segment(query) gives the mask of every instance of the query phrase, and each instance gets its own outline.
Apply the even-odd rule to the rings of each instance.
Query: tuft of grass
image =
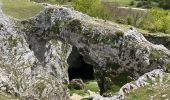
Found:
[[[85,86],[86,90],[89,90],[95,92],[99,92],[100,90],[96,81],[92,80],[92,81],[85,82]]]
[[[150,60],[157,60],[161,58],[163,54],[161,51],[153,50],[150,55],[150,57],[149,55]]]
[[[15,18],[21,20],[27,19],[34,16],[42,10],[43,10],[44,7],[42,7],[44,6],[36,3],[31,2],[28,0],[1,0],[2,2],[2,8],[3,12],[7,15]]]
[[[80,90],[70,89],[69,92],[72,97],[73,94],[77,94],[81,96],[87,96],[88,95],[84,90]]]
[[[123,37],[124,36],[124,32],[120,31],[116,31],[115,34],[119,37]]]
[[[115,94],[120,90],[121,86],[119,85],[113,84],[109,90],[107,90],[107,93],[111,93],[113,96]]]

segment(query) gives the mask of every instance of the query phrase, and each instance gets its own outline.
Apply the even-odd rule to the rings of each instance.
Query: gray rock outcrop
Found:
[[[62,42],[58,40],[54,40],[46,41],[42,39],[38,39],[34,37],[29,37],[32,41],[28,42],[28,38],[22,33],[21,34],[18,30],[17,24],[18,22],[11,19],[6,16],[1,12],[0,17],[0,23],[1,27],[0,32],[0,42],[1,40],[0,47],[0,89],[1,91],[9,93],[17,97],[19,97],[23,99],[33,100],[37,99],[37,100],[41,99],[52,100],[68,100],[69,98],[68,90],[67,89],[68,79],[67,68],[68,70],[67,62],[66,58],[67,58],[71,50],[71,46],[69,44]]]
[[[101,94],[108,91],[114,82],[114,77],[118,76],[123,73],[127,73],[133,77],[133,78],[137,78],[147,72],[154,70],[154,69],[161,68],[167,71],[169,70],[169,59],[170,53],[168,49],[161,45],[155,45],[147,41],[141,34],[136,32],[132,30],[125,30],[114,24],[110,22],[106,22],[98,19],[92,18],[86,15],[68,8],[56,6],[49,6],[41,12],[36,16],[30,19],[23,21],[15,21],[9,18],[1,13],[1,17],[0,22],[1,26],[0,35],[0,60],[1,58],[0,65],[1,65],[0,70],[1,77],[0,82],[8,85],[10,89],[3,90],[15,95],[17,95],[22,98],[34,99],[67,100],[69,96],[67,87],[68,83],[68,75],[67,71],[68,67],[67,63],[67,59],[72,47],[72,46],[76,47],[86,62],[94,66],[94,71],[95,77],[99,85],[101,92]]]

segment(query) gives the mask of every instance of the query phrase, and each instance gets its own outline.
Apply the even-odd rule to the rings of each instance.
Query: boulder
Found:
[[[83,90],[85,89],[85,87],[83,81],[84,80],[78,79],[72,79],[69,85],[69,89]]]

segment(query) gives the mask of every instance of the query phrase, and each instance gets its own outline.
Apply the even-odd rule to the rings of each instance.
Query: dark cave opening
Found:
[[[76,47],[73,47],[72,50],[71,54],[69,56],[67,61],[69,65],[68,73],[69,75],[69,80],[75,79],[90,80],[94,80],[94,75],[93,66],[89,64],[88,64],[84,61],[83,57],[78,51]]]

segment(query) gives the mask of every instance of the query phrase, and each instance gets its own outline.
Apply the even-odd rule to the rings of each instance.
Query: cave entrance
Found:
[[[68,72],[69,76],[69,80],[75,79],[79,79],[80,78],[83,80],[94,80],[94,73],[93,66],[89,64],[88,64],[84,61],[83,57],[78,51],[76,47],[73,47],[72,50],[71,54],[69,56],[67,61],[69,65]]]

